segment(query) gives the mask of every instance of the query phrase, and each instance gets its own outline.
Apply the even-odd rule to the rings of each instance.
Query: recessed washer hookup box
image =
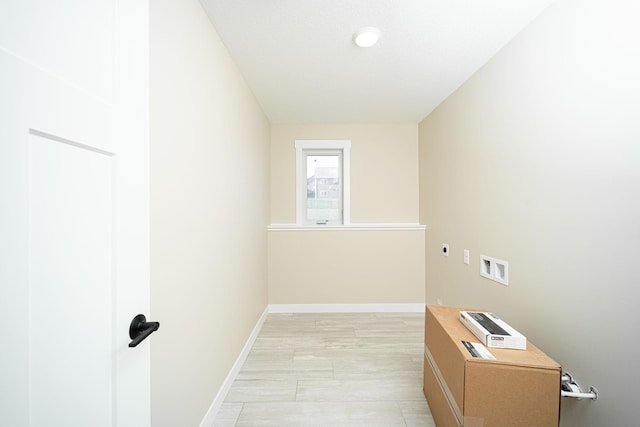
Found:
[[[490,312],[482,312],[460,311],[459,316],[460,321],[487,347],[494,348],[502,348],[509,349],[526,350],[527,344],[527,338],[499,318]]]

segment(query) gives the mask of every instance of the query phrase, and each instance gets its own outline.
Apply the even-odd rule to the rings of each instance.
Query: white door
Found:
[[[149,376],[149,337],[135,348],[129,348],[129,323],[140,312],[152,319],[149,312],[148,229],[148,2],[139,0],[0,0],[0,426],[148,426],[150,422]]]

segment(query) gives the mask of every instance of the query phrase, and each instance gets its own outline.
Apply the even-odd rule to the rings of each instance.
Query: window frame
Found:
[[[296,158],[296,224],[302,226],[311,226],[315,227],[332,226],[345,226],[350,225],[350,158],[351,140],[295,140]],[[341,155],[340,169],[339,173],[340,177],[341,211],[342,222],[337,223],[320,224],[307,221],[307,198],[306,155],[335,155],[337,154]]]

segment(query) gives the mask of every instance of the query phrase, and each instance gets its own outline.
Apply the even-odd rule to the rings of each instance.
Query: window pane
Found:
[[[341,222],[340,165],[340,155],[307,155],[307,220],[310,222]]]

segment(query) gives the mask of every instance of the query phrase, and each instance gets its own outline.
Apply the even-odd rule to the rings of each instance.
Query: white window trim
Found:
[[[351,140],[295,140],[296,158],[296,225],[306,225],[305,220],[306,187],[301,184],[306,181],[304,163],[304,150],[342,150],[342,226],[346,226],[350,225],[350,156]],[[318,227],[323,227],[323,225],[315,225]]]

